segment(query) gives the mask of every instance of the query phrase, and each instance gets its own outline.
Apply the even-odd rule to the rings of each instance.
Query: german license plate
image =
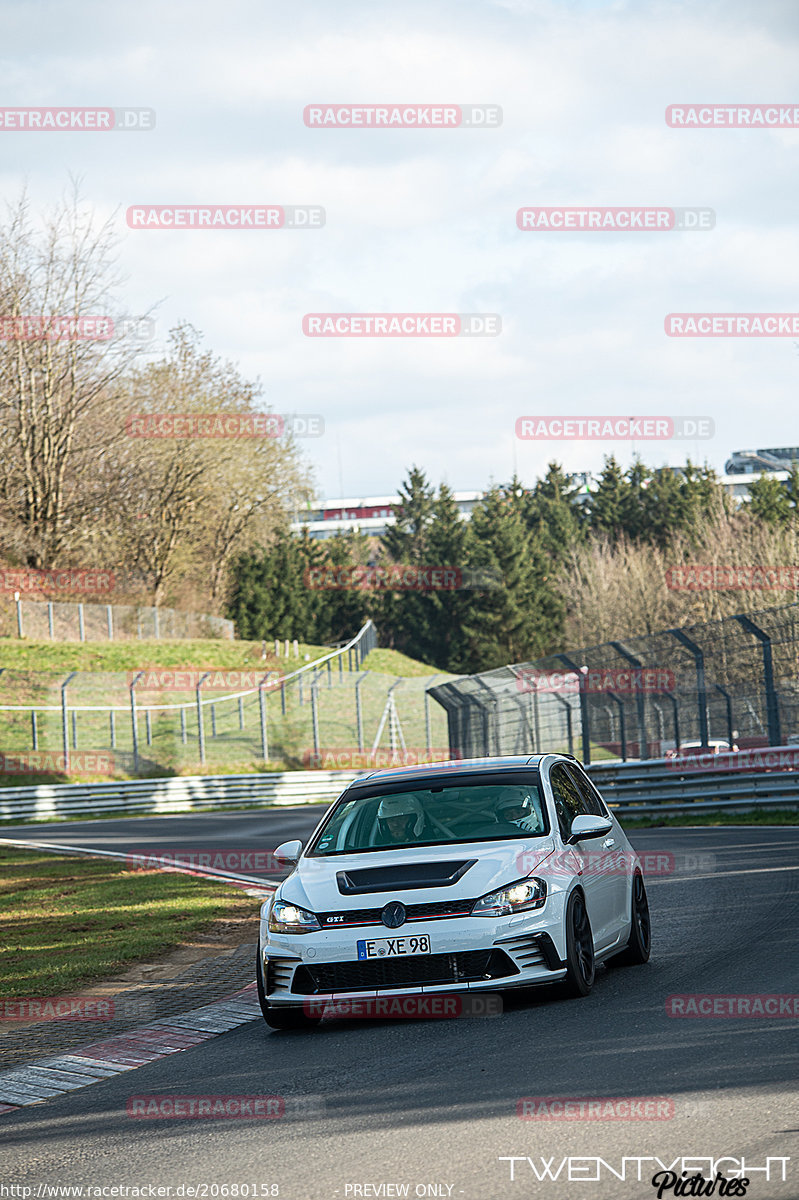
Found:
[[[413,955],[432,954],[429,936],[425,935],[379,939],[357,940],[358,960]]]

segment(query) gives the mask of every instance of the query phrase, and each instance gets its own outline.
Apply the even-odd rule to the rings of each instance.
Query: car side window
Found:
[[[562,763],[555,763],[550,772],[550,779],[561,835],[565,841],[570,835],[572,823],[576,816],[590,814],[591,810],[587,806],[575,781]]]
[[[574,778],[575,784],[586,806],[585,811],[593,815],[607,817],[607,812],[601,798],[589,779],[580,769],[569,763],[565,769]]]

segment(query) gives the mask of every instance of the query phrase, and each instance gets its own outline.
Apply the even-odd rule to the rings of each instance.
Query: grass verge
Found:
[[[0,847],[0,997],[6,999],[53,996],[100,981],[119,969],[168,951],[223,917],[252,915],[254,922],[260,901],[229,886],[180,874],[126,870],[124,863],[49,855]]]
[[[622,810],[614,810],[614,814],[625,829],[648,828],[667,826],[683,827],[702,826],[724,826],[747,825],[778,826],[799,824],[799,809],[772,809],[767,811],[755,810],[740,812],[705,812],[694,814],[679,814],[658,816],[654,814],[646,817],[634,818],[626,818]]]

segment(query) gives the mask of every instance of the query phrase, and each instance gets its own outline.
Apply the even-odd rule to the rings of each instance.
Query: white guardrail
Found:
[[[0,821],[40,821],[88,815],[164,815],[231,807],[269,807],[332,803],[350,782],[376,768],[359,770],[321,771],[292,771],[245,775],[191,776],[98,783],[40,785],[0,789]],[[748,809],[784,806],[799,807],[799,771],[769,771],[738,773],[720,770],[696,773],[662,770],[662,764],[650,763],[635,773],[624,763],[631,780],[626,784],[610,778],[617,770],[616,763],[589,768],[610,807],[625,815],[671,814],[732,808]]]
[[[0,820],[37,821],[86,815],[118,815],[133,814],[162,815],[229,807],[266,807],[332,803],[349,783],[364,772],[311,770],[247,775],[192,776],[99,783],[43,785],[0,789]]]

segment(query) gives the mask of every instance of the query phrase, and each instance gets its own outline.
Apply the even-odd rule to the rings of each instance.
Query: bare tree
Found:
[[[115,336],[110,310],[119,280],[114,262],[115,242],[110,220],[98,227],[73,186],[71,194],[37,224],[25,195],[9,210],[0,226],[0,498],[3,502],[2,531],[6,544],[31,567],[50,566],[80,541],[82,526],[93,506],[91,481],[105,447],[97,439],[104,426],[101,417],[118,393],[120,381],[138,351],[129,338]]]
[[[235,417],[234,426],[268,427],[258,402],[259,386],[243,379],[235,367],[202,348],[198,332],[185,323],[171,332],[168,356],[133,373],[118,418],[131,434],[114,453],[112,470],[117,479],[114,500],[116,539],[123,561],[144,570],[152,578],[152,603],[163,604],[170,584],[179,577],[203,580],[212,605],[218,607],[225,597],[229,564],[236,553],[266,539],[309,492],[307,473],[291,440],[285,437],[240,435],[205,436],[183,418],[208,417],[212,426],[219,417]],[[183,420],[182,436],[159,436],[161,429],[179,430],[178,420]],[[167,427],[161,417],[173,418]]]

